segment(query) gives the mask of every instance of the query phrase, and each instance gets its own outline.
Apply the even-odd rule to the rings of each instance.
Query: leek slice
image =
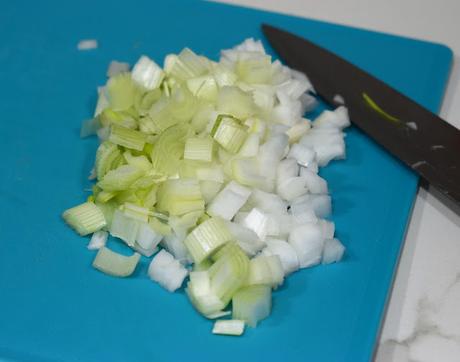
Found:
[[[137,167],[130,165],[123,165],[115,169],[110,171],[98,182],[98,186],[102,188],[105,191],[117,191],[126,190],[127,188],[144,174],[144,171],[137,168]]]
[[[110,107],[115,111],[122,111],[127,109],[131,107],[134,103],[137,92],[139,91],[136,85],[132,79],[130,73],[121,73],[109,79],[107,86],[107,90]]]
[[[249,263],[249,259],[240,247],[236,243],[232,242],[223,247],[216,256],[214,264],[208,270],[210,276],[211,290],[226,306],[230,301],[235,292],[245,284],[248,276]]]
[[[188,129],[184,126],[179,125],[170,128],[163,132],[157,140],[151,153],[151,159],[154,170],[161,174],[172,175],[176,173],[180,158],[183,156],[185,143],[188,133]]]
[[[110,134],[109,139],[112,143],[117,144],[124,147],[140,151],[143,150],[145,144],[146,138],[144,133],[137,131],[124,127],[117,125],[112,125]]]
[[[222,219],[217,217],[213,217],[205,221],[196,227],[187,237],[184,242],[192,257],[196,263],[200,263],[226,242],[232,239],[232,235]]]
[[[214,334],[230,335],[239,336],[243,334],[244,330],[245,322],[241,320],[217,320],[214,324],[212,332]]]
[[[185,144],[184,155],[184,159],[190,160],[194,160],[208,162],[212,162],[213,152],[213,139],[209,137],[199,138],[194,137],[192,138],[188,138]]]
[[[99,207],[92,202],[86,202],[84,203],[69,209],[65,211],[62,215],[66,223],[70,226],[79,234],[83,236],[90,234],[99,230],[106,226],[106,221],[103,212],[99,208]]]
[[[165,75],[163,71],[154,61],[143,54],[133,68],[131,76],[134,81],[139,85],[148,90],[152,90],[159,87]]]
[[[118,159],[121,157],[121,152],[117,145],[108,141],[104,141],[106,142],[101,143],[97,150],[96,155],[96,159],[95,164],[97,179],[101,180],[105,174],[109,171],[114,168],[114,164],[116,164]]]
[[[99,250],[93,262],[93,267],[105,273],[113,276],[122,277],[127,277],[133,273],[137,265],[140,258],[140,254],[136,253],[130,256],[125,256],[114,252],[106,247],[99,248]]]
[[[110,234],[121,239],[125,242],[130,246],[134,246],[138,233],[140,222],[137,220],[127,216],[120,210],[115,210],[110,229]]]
[[[269,286],[259,285],[255,285],[240,289],[232,298],[233,313],[232,315],[234,319],[243,320],[251,327],[257,327],[258,322],[268,317],[271,311],[271,289]]]
[[[237,153],[245,141],[247,136],[247,127],[243,125],[235,118],[224,115],[220,115],[217,119],[213,128],[211,132],[212,137],[226,150],[232,153]]]

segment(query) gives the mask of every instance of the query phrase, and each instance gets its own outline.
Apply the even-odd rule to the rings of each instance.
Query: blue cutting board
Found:
[[[92,165],[97,142],[93,139],[78,139],[81,121],[90,117],[95,104],[95,87],[104,83],[106,67],[111,59],[133,62],[142,54],[148,54],[160,63],[167,53],[180,51],[185,45],[211,58],[217,58],[220,49],[230,47],[248,37],[261,38],[260,23],[265,22],[291,30],[333,50],[384,80],[433,111],[439,110],[453,55],[445,46],[299,18],[211,3],[180,1],[79,1],[3,2],[0,23],[0,359],[11,361],[313,361],[368,361],[372,356],[417,187],[417,177],[354,128],[347,132],[347,161],[333,163],[323,174],[328,179],[333,198],[337,235],[348,248],[343,263],[304,270],[290,277],[282,288],[274,293],[273,314],[256,329],[248,329],[242,339],[211,335],[212,323],[195,313],[183,292],[170,294],[146,277],[146,259],[133,277],[126,279],[111,278],[90,267],[94,254],[86,249],[87,239],[79,237],[62,222],[60,215],[63,210],[85,200],[90,183],[86,178]],[[76,48],[78,40],[96,37],[100,45],[96,51],[79,52]]]

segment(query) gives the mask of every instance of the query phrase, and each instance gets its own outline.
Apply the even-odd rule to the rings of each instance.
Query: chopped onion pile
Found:
[[[212,333],[238,335],[243,333],[245,324],[254,327],[270,314],[272,291],[280,286],[288,275],[300,269],[340,261],[346,249],[335,236],[335,224],[324,219],[332,212],[327,183],[318,173],[318,168],[326,166],[331,160],[345,158],[344,128],[350,125],[347,110],[343,105],[332,111],[323,111],[313,122],[302,116],[317,105],[312,86],[306,76],[283,65],[266,54],[261,42],[249,39],[232,49],[222,51],[219,63],[198,55],[188,48],[166,57],[162,68],[146,56],[142,56],[130,71],[127,63],[111,62],[106,85],[98,88],[99,97],[93,119],[83,122],[81,136],[97,135],[100,141],[90,179],[95,179],[92,195],[84,203],[63,212],[63,219],[81,235],[93,235],[87,248],[98,251],[92,266],[110,275],[125,277],[133,274],[141,255],[148,258],[160,250],[151,260],[148,272],[149,277],[171,293],[181,287],[187,277],[186,293],[197,311],[211,320],[232,314],[233,320],[217,320]],[[109,234],[125,243],[135,252],[132,256],[119,255],[105,246]],[[227,310],[231,301],[232,311]]]

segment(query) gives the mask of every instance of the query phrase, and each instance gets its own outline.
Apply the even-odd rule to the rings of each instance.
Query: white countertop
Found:
[[[445,200],[441,201],[435,191],[420,189],[418,194],[405,243],[376,358],[376,362],[460,362],[460,209]],[[455,63],[442,109],[441,116],[454,125],[460,128],[460,57],[460,0],[345,0],[324,0],[320,1],[308,0],[218,0],[224,2],[248,6],[380,31],[443,43],[449,46],[455,53]]]

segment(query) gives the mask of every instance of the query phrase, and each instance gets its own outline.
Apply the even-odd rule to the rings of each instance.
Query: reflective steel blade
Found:
[[[328,103],[334,105],[334,98],[337,94],[342,96],[349,110],[351,121],[368,135],[447,196],[460,204],[460,131],[448,123],[383,82],[329,51],[305,39],[280,29],[264,24],[262,30],[274,49],[289,66],[307,74],[319,95]]]

